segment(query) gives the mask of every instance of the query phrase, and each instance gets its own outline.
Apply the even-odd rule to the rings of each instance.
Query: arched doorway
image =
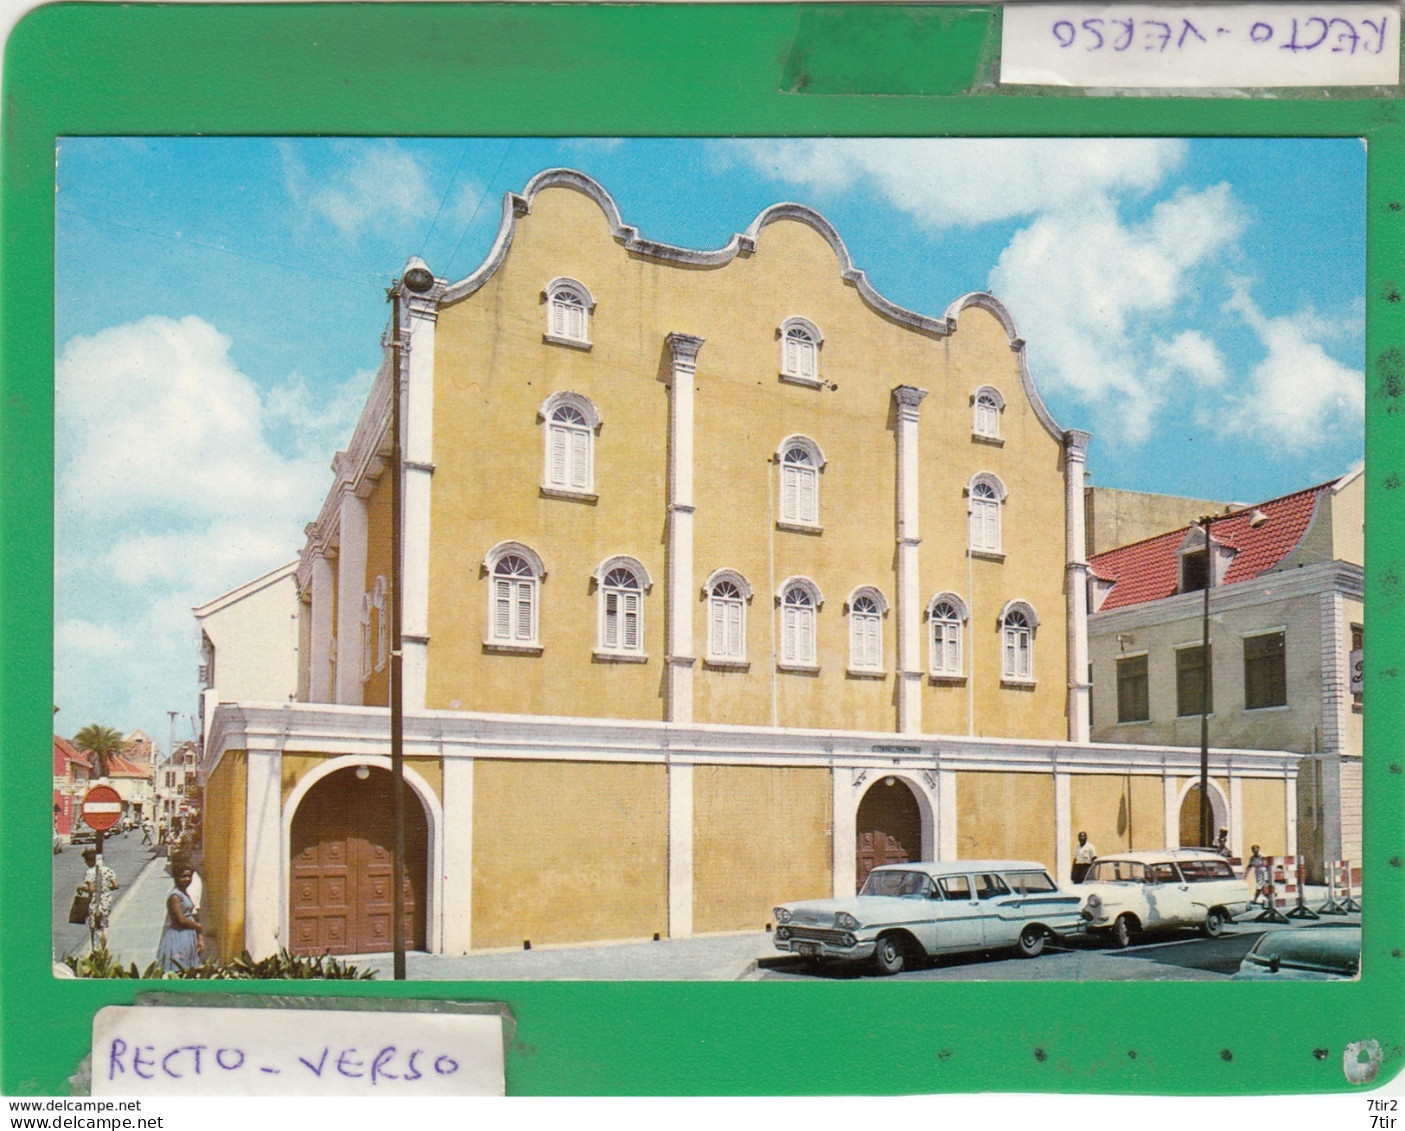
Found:
[[[861,887],[868,874],[873,868],[883,864],[915,861],[921,859],[921,811],[917,798],[907,784],[895,776],[881,778],[869,788],[860,802],[856,816],[856,890]]]
[[[1179,816],[1179,846],[1198,847],[1212,847],[1219,828],[1229,826],[1224,802],[1218,790],[1212,783],[1209,792],[1211,824],[1210,838],[1202,844],[1199,825],[1200,817],[1200,787],[1198,783],[1191,785],[1182,798]]]
[[[317,782],[301,801],[292,819],[290,849],[290,949],[296,954],[362,954],[393,950],[391,853],[394,837],[391,773],[381,767],[363,766],[340,769]],[[415,793],[407,786],[404,793],[406,862],[405,911],[406,949],[426,948],[426,897],[428,829],[425,813]]]

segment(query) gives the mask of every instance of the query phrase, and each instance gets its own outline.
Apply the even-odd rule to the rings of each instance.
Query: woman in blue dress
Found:
[[[173,871],[174,890],[169,894],[166,905],[166,918],[159,944],[156,959],[164,971],[174,972],[200,965],[203,943],[195,904],[187,892],[193,878],[193,870],[189,864],[177,864]]]

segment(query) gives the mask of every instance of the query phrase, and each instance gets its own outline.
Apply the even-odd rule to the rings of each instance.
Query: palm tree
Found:
[[[98,778],[108,777],[108,757],[117,752],[121,747],[123,740],[121,733],[115,729],[97,724],[89,724],[74,735],[73,742],[79,749],[89,751],[94,755]]]

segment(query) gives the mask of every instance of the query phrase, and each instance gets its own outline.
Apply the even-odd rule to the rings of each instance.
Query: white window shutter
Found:
[[[512,624],[511,611],[513,582],[500,579],[495,582],[495,597],[494,620],[492,634],[494,638],[502,640],[510,639],[512,635]]]
[[[583,430],[573,430],[571,434],[571,463],[570,482],[572,487],[583,490],[589,486],[589,448],[590,438],[589,433]]]
[[[533,624],[534,586],[529,582],[516,582],[517,621],[516,630],[518,640],[530,640],[534,637]]]
[[[798,469],[799,483],[798,517],[801,521],[812,523],[817,522],[817,512],[816,497],[817,489],[816,474],[811,468]]]
[[[785,607],[783,611],[782,656],[784,660],[793,662],[798,659],[797,649],[798,645],[796,620],[799,612],[793,608]]]
[[[617,647],[619,638],[618,623],[619,612],[618,605],[618,594],[608,591],[604,596],[604,622],[602,628],[602,645],[608,648]]]
[[[787,466],[783,468],[781,516],[785,520],[795,521],[799,518],[798,489],[797,481],[800,473],[797,468]]]
[[[640,598],[638,593],[624,593],[623,598],[624,626],[623,645],[626,650],[637,651],[641,649],[640,632]]]
[[[724,641],[724,652],[728,657],[739,658],[744,655],[744,648],[742,626],[742,620],[743,610],[740,601],[728,603],[724,610],[726,617],[726,621]]]
[[[550,481],[553,486],[566,486],[568,482],[567,473],[568,445],[568,438],[566,430],[558,425],[552,425],[550,430],[551,460]]]
[[[813,663],[815,652],[813,610],[808,608],[799,609],[798,640],[801,662]]]

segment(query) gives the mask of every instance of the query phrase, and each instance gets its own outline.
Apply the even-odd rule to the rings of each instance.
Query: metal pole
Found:
[[[403,746],[402,618],[402,480],[403,476],[401,434],[401,347],[400,284],[398,279],[389,290],[392,304],[391,357],[391,641],[389,680],[393,813],[394,832],[391,864],[393,943],[393,976],[395,980],[406,980],[404,870],[405,842],[403,788],[404,784]]]
[[[1212,843],[1210,826],[1212,822],[1208,793],[1208,717],[1210,708],[1211,666],[1209,628],[1210,589],[1213,582],[1213,563],[1211,539],[1211,517],[1205,516],[1201,521],[1205,547],[1205,571],[1202,620],[1202,678],[1201,701],[1200,760],[1199,846],[1207,847]]]

